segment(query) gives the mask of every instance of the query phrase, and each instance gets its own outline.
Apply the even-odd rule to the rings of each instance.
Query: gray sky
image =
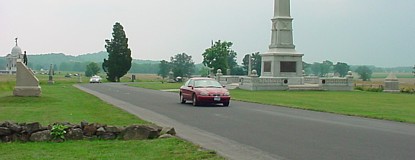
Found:
[[[51,53],[64,53],[70,55],[76,55],[104,51],[105,38],[111,38],[112,28],[115,22],[119,22],[124,26],[132,53],[133,59],[168,60],[172,56],[183,52],[192,56],[195,63],[201,63],[204,50],[210,47],[211,41],[222,40],[230,41],[234,43],[233,49],[238,53],[238,63],[241,63],[242,57],[247,53],[267,51],[271,35],[271,19],[273,15],[273,0],[122,0],[0,0],[0,56],[4,56],[9,53],[14,45],[14,38],[19,36],[19,46],[30,54]],[[328,60],[356,65],[364,64],[388,67],[401,66],[411,66],[415,64],[415,0],[291,0],[291,14],[294,19],[294,43],[298,51],[304,54],[303,60],[310,63]]]

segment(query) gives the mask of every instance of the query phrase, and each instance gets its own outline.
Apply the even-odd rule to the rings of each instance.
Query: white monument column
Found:
[[[290,14],[290,0],[275,0],[274,16],[272,19],[272,30],[271,43],[267,52],[262,54],[262,62],[261,77],[302,77],[302,58],[303,54],[298,53],[295,49],[295,46],[293,42],[293,34],[292,23],[293,19]],[[298,83],[293,81],[300,81],[298,80],[293,80],[291,84],[296,84]]]

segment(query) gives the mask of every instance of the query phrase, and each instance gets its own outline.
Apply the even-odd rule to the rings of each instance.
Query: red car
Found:
[[[230,100],[231,98],[228,90],[222,86],[219,82],[213,79],[209,78],[190,78],[184,85],[180,87],[180,94],[179,92],[181,104],[182,103],[186,103],[186,101],[192,101],[194,106],[197,106],[204,103],[211,104],[215,104],[222,103],[224,107],[225,106],[229,106]]]

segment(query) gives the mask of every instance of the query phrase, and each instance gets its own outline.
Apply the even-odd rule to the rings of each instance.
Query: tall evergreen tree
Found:
[[[128,39],[125,34],[123,26],[118,22],[117,21],[113,27],[113,34],[112,32],[113,39],[109,40],[107,38],[105,47],[108,53],[108,60],[104,59],[102,66],[107,75],[107,80],[111,82],[120,82],[120,78],[126,74],[130,70],[132,63],[131,51],[128,47]]]

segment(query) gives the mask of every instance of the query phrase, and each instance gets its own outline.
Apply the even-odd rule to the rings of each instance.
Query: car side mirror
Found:
[[[194,89],[194,87],[192,85],[188,85],[188,87]]]

